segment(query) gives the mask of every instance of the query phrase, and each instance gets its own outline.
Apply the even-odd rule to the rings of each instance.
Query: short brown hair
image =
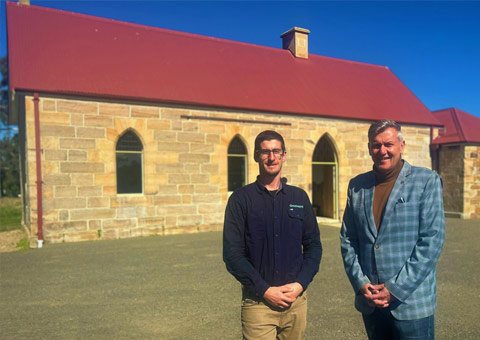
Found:
[[[263,141],[268,140],[277,140],[281,142],[281,146],[283,151],[286,151],[285,144],[283,137],[277,132],[272,130],[266,130],[257,135],[257,136],[254,143],[255,147],[255,151],[261,150],[260,149],[260,145]]]

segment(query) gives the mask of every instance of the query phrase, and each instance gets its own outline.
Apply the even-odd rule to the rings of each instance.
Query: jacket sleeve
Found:
[[[354,216],[352,197],[351,190],[352,182],[350,182],[348,192],[346,207],[344,213],[340,235],[341,251],[345,270],[355,292],[358,293],[361,287],[370,281],[366,275],[364,274],[359,262],[359,244],[357,226]]]
[[[227,270],[242,284],[247,287],[250,291],[254,291],[258,298],[262,298],[269,285],[263,279],[258,272],[252,265],[246,256],[245,235],[246,212],[235,192],[230,198],[226,207],[223,234],[223,257]]]
[[[306,193],[303,192],[304,197],[303,202],[305,214],[304,223],[304,230],[302,238],[303,254],[303,261],[302,268],[297,277],[296,281],[301,284],[304,290],[306,289],[313,279],[317,272],[318,272],[322,255],[322,247],[320,239],[320,233],[317,221],[315,216],[309,199]]]
[[[442,187],[440,177],[433,171],[427,181],[421,198],[420,205],[418,240],[409,258],[396,276],[385,282],[385,285],[388,289],[398,300],[402,301],[406,300],[415,289],[424,281],[426,277],[435,267],[438,260],[444,243],[445,235],[445,221],[444,216]]]

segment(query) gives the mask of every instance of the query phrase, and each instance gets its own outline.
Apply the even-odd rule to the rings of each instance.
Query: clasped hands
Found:
[[[264,294],[264,299],[271,305],[278,308],[288,308],[297,298],[303,291],[302,285],[297,282],[292,283],[280,286],[270,286]]]
[[[384,285],[385,284],[380,284],[374,285],[370,283],[366,283],[368,284],[363,285],[360,291],[363,296],[367,301],[368,305],[372,307],[383,308],[388,307],[392,299],[392,296],[389,291]]]

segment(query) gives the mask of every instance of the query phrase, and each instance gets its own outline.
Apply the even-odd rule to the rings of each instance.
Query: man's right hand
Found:
[[[292,293],[292,287],[288,285],[283,285],[285,286],[281,286],[275,287],[275,286],[268,288],[264,295],[264,299],[270,304],[275,307],[282,308],[287,308],[295,301],[294,297],[287,295],[287,293]]]

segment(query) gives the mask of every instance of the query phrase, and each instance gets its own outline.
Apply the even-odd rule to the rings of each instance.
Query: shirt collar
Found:
[[[278,191],[279,192],[281,192],[285,194],[288,189],[287,180],[287,178],[283,177],[282,176],[280,183],[280,187]],[[269,194],[269,190],[259,181],[259,176],[257,176],[256,184],[257,186],[257,190],[261,193],[265,193]]]

